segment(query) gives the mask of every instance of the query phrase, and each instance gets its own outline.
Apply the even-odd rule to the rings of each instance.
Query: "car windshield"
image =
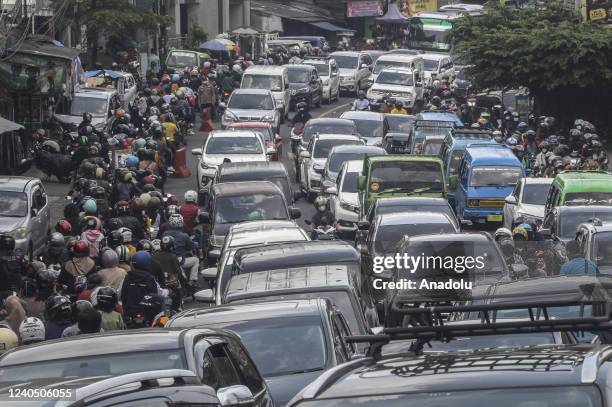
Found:
[[[106,116],[107,112],[107,99],[103,98],[80,96],[76,95],[71,102],[70,113],[71,116],[81,116],[87,112],[94,116],[100,117],[101,116]]]
[[[310,81],[311,74],[311,70],[297,69],[289,69],[288,71],[288,75],[289,83],[298,83],[302,84],[307,83]]]
[[[347,193],[358,193],[358,177],[359,173],[357,172],[347,172],[344,177],[341,191]]]
[[[440,205],[425,205],[421,203],[415,203],[411,204],[392,206],[377,206],[375,211],[371,211],[369,217],[369,221],[372,222],[373,218],[377,215],[382,214],[404,212],[430,212],[443,213],[449,216],[450,219],[454,219],[455,216],[454,213],[448,204]]]
[[[407,115],[386,115],[386,118],[389,125],[389,132],[409,133],[414,123],[414,118]]]
[[[569,206],[592,205],[612,205],[612,192],[577,192],[575,193],[567,193],[565,196],[565,200],[564,205]]]
[[[27,215],[28,207],[28,202],[26,194],[22,192],[4,191],[0,191],[0,217],[24,217]]]
[[[466,337],[458,337],[448,342],[432,341],[428,343],[432,346],[427,348],[425,352],[447,352],[478,349],[485,349],[505,347],[532,346],[551,344],[555,344],[555,338],[553,333],[545,333],[517,334],[500,334],[484,336]],[[459,327],[462,325],[456,325]]]
[[[206,154],[262,154],[263,152],[260,140],[256,137],[227,137],[214,137],[210,138],[206,146]]]
[[[547,197],[549,190],[549,184],[525,184],[523,192],[522,200],[524,204],[537,205],[545,205]]]
[[[485,167],[474,167],[472,173],[470,184],[471,187],[484,187],[488,186],[499,187],[515,186],[522,175],[522,169],[519,167],[513,167],[503,166],[497,167],[487,166]]]
[[[382,226],[378,229],[374,238],[375,244],[375,253],[380,254],[393,253],[397,244],[404,236],[414,236],[426,234],[448,233],[452,233],[456,232],[454,226],[450,223],[432,223],[428,224],[424,223],[419,223],[395,225],[386,225]]]
[[[444,140],[440,139],[428,139],[430,140],[425,140],[424,145],[423,154],[426,155],[438,155],[442,146]]]
[[[216,327],[232,330],[239,335],[261,374],[265,377],[296,374],[313,371],[324,370],[327,357],[321,317],[317,316],[305,316],[294,318],[281,318],[264,320],[260,319],[220,324],[215,324]]]
[[[424,64],[424,70],[427,71],[437,71],[439,65],[439,61],[437,60],[431,60],[425,59],[423,60]]]
[[[414,86],[413,76],[412,74],[389,71],[382,71],[376,80],[376,83],[383,84],[388,84],[406,86]]]
[[[239,128],[233,128],[233,130],[240,131],[251,131],[259,134],[262,135],[263,140],[267,142],[272,140],[272,134],[269,128],[253,127],[255,128],[241,127]],[[230,129],[232,129],[231,126]]]
[[[286,207],[281,195],[276,195],[252,193],[247,195],[220,197],[216,199],[214,207],[215,209],[215,224],[232,224],[246,221],[263,220],[287,220],[288,218]]]
[[[272,98],[269,94],[254,94],[234,93],[230,98],[228,105],[228,108],[233,109],[243,109],[266,110],[274,110],[274,104]]]
[[[597,387],[592,385],[566,386],[553,387],[545,386],[520,388],[514,387],[509,388],[456,391],[443,390],[426,393],[385,394],[380,396],[371,396],[355,397],[347,396],[340,399],[326,399],[303,402],[299,403],[299,407],[379,407],[383,405],[387,407],[404,407],[408,406],[429,407],[460,407],[481,405],[485,406],[506,407],[555,407],[562,406],[585,407],[603,407],[602,399]],[[452,365],[447,367],[446,362],[436,368],[428,365],[421,365],[416,362],[405,362],[414,364],[403,366],[398,361],[398,366],[393,369],[397,370],[410,368],[424,369],[427,374],[433,374],[438,371],[433,369],[446,369],[451,372],[464,370],[468,368]],[[472,362],[471,358],[467,359],[464,364]],[[481,369],[488,368],[488,364]],[[455,360],[449,357],[449,361]],[[540,363],[549,362],[546,360]]]
[[[196,66],[198,65],[197,60],[196,54],[192,52],[176,51],[171,51],[166,61],[166,65],[173,67],[181,67]]]
[[[303,135],[303,139],[304,143],[309,142],[312,136],[317,133],[320,134],[332,134],[351,135],[356,134],[357,130],[354,124],[334,123],[335,124],[329,123],[318,123],[314,124],[305,126]]]
[[[575,237],[578,226],[582,223],[588,222],[592,219],[596,218],[604,222],[612,222],[612,207],[609,211],[599,211],[573,212],[564,212],[560,217],[560,237],[564,239],[572,239]]]
[[[361,137],[383,137],[383,122],[379,120],[353,119],[352,120],[355,124],[357,128],[357,131]]]
[[[332,139],[320,139],[315,141],[313,158],[327,158],[332,148],[339,145],[359,145],[364,144],[359,140]]]
[[[328,170],[332,172],[339,172],[341,167],[344,162],[352,160],[360,160],[364,158],[366,154],[370,156],[379,155],[382,154],[374,154],[363,152],[346,153],[335,153],[329,156],[328,165]]]
[[[356,56],[342,55],[332,55],[335,60],[339,68],[344,69],[353,69],[357,68],[358,61],[358,57]]]
[[[391,161],[389,162],[379,162],[374,164],[371,171],[370,190],[373,192],[384,192],[394,190],[409,192],[415,192],[422,189],[426,192],[444,192],[444,185],[440,163],[435,162],[413,161],[401,161],[397,162]]]
[[[93,354],[82,357],[37,362],[13,366],[4,366],[0,368],[0,387],[31,382],[57,380],[66,380],[97,376],[117,376],[131,373],[170,369],[188,369],[183,351],[178,349],[163,350],[140,352],[136,351],[128,353],[100,355]]]
[[[461,164],[465,150],[454,150],[451,155],[449,166],[449,174],[452,175],[456,175],[458,171],[459,165]]]
[[[316,69],[319,76],[329,76],[329,65],[325,64],[312,64]]]
[[[400,68],[409,69],[411,66],[411,62],[399,61],[388,60],[384,60],[378,59],[375,64],[373,71],[374,74],[382,74],[382,71],[389,68]]]
[[[612,266],[612,232],[602,232],[595,234],[595,238],[594,255],[595,261],[598,266]]]
[[[281,76],[277,75],[257,75],[245,74],[242,83],[241,88],[248,89],[266,89],[270,90],[274,92],[281,91]]]

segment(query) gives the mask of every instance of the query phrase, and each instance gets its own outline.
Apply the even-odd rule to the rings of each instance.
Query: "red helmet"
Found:
[[[125,111],[124,109],[120,108],[115,110],[115,116],[118,117],[124,117],[126,112]]]
[[[178,203],[178,202],[177,198],[173,195],[169,195],[167,198],[166,203],[168,206],[173,205],[177,205]]]
[[[74,255],[78,257],[83,257],[88,256],[90,251],[89,249],[89,245],[86,241],[80,240],[75,242],[73,247]]]
[[[72,227],[70,223],[67,220],[63,219],[61,220],[60,220],[56,223],[55,230],[65,236],[66,236],[70,235],[72,231]]]
[[[144,177],[144,179],[143,180],[145,185],[151,185],[155,184],[155,177],[151,175]]]
[[[170,76],[168,74],[164,74],[161,78],[161,82],[164,83],[169,83],[170,81]]]

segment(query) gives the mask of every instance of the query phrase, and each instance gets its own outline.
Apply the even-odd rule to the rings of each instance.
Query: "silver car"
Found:
[[[0,233],[5,233],[10,235],[15,239],[16,249],[19,249],[31,259],[44,250],[50,230],[50,207],[46,191],[40,179],[27,177],[0,177]]]
[[[361,90],[367,89],[368,83],[368,79],[371,73],[373,62],[370,56],[366,52],[352,51],[338,51],[329,55],[336,61],[339,68],[340,82],[339,86],[341,91],[351,92],[357,94]]]
[[[327,188],[324,192],[331,195],[330,202],[330,206],[338,223],[338,230],[341,235],[349,235],[353,233],[357,230],[357,223],[359,220],[360,204],[357,179],[361,173],[363,166],[363,160],[349,160],[343,164],[338,176],[337,186]]]
[[[511,195],[505,198],[505,202],[503,212],[504,226],[508,228],[512,228],[518,223],[515,221],[521,217],[523,222],[533,222],[542,221],[544,216],[544,207],[550,186],[553,180],[552,178],[534,178],[530,177],[520,179]]]
[[[238,89],[233,91],[226,105],[220,102],[219,106],[226,111],[222,116],[222,127],[226,128],[230,125],[236,122],[254,121],[270,123],[278,134],[280,122],[280,114],[276,106],[276,103],[270,90],[262,89]]]

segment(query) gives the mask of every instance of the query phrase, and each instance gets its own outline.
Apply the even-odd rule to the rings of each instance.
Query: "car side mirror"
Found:
[[[206,289],[196,292],[194,295],[195,300],[199,302],[206,303],[214,303],[214,295],[212,289]]]
[[[452,175],[449,179],[449,189],[453,191],[457,189],[457,177],[456,175]]]
[[[306,150],[304,150],[299,153],[300,158],[310,158],[310,153]]]
[[[218,105],[219,108],[222,109],[226,109],[227,107],[226,103],[224,102],[219,102]]]
[[[365,231],[369,230],[370,224],[370,222],[366,221],[361,221],[357,223],[357,226],[358,230],[363,231]]]
[[[505,203],[512,205],[518,204],[515,196],[511,195],[510,195],[505,198]]]
[[[289,210],[289,214],[292,220],[293,219],[297,219],[301,217],[301,210],[298,208],[294,207],[290,207]]]
[[[201,276],[206,279],[213,280],[217,278],[217,268],[215,267],[212,267],[202,270],[200,273]]]
[[[326,188],[324,191],[325,194],[333,195],[337,195],[338,193],[337,188],[333,186]]]
[[[273,148],[267,148],[266,151],[266,155],[270,156],[276,153],[276,150]]]
[[[217,391],[217,396],[219,403],[221,407],[227,407],[250,406],[254,404],[255,400],[252,393],[249,388],[243,385],[235,385],[232,386],[221,388]]]
[[[461,219],[460,221],[460,225],[463,226],[472,226],[473,224],[474,223],[470,220],[466,219]]]
[[[203,148],[195,148],[191,150],[192,155],[197,156],[201,156],[203,154],[202,149]]]
[[[32,217],[37,217],[39,212],[38,213],[38,209],[34,208],[33,209],[32,207],[30,212]]]
[[[361,190],[365,190],[366,182],[366,176],[362,175],[359,175],[358,178],[358,189]]]
[[[210,219],[210,216],[208,212],[202,212],[198,215],[198,219],[199,223],[204,224],[205,224],[209,223]]]

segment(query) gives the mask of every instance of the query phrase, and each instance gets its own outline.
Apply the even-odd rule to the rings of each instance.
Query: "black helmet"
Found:
[[[15,248],[15,240],[12,236],[5,234],[0,234],[0,251],[5,252],[10,252],[14,250]]]
[[[128,125],[123,123],[117,126],[115,130],[116,130],[115,133],[119,133],[128,134],[130,131],[130,129]]]
[[[52,271],[47,269],[44,269],[37,272],[34,277],[36,287],[39,293],[51,293],[54,287],[56,279],[55,275]]]
[[[106,227],[108,231],[113,231],[118,229],[124,226],[122,221],[118,218],[110,218],[110,219],[106,221]]]
[[[431,102],[433,105],[438,106],[441,102],[441,100],[439,96],[434,96],[433,98],[432,96]]]
[[[299,102],[296,106],[296,107],[298,111],[302,111],[307,109],[307,103],[305,102]]]
[[[151,241],[150,241],[146,239],[142,239],[138,242],[137,247],[137,251],[143,251],[152,252],[153,248]]]
[[[78,300],[72,304],[71,307],[72,317],[72,321],[76,323],[78,319],[78,315],[82,312],[88,310],[93,309],[93,306],[90,301],[84,300]]]
[[[550,144],[546,141],[543,141],[539,144],[538,148],[542,151],[543,150],[547,150],[547,152],[550,148]]]
[[[94,130],[94,129],[91,125],[88,125],[81,127],[78,132],[80,136],[83,136],[88,137],[93,134]]]
[[[90,123],[92,121],[92,117],[91,113],[87,112],[85,112],[82,114],[82,118],[83,122],[85,122]]]
[[[117,228],[116,230],[112,230],[107,239],[107,245],[112,248],[115,248],[123,244],[123,235]]]
[[[100,309],[105,312],[109,312],[113,311],[116,307],[118,300],[117,292],[111,287],[100,287],[96,293],[96,307]]]
[[[66,322],[70,321],[72,313],[71,304],[70,300],[66,296],[56,295],[48,298],[45,303],[45,311],[47,319],[54,322]]]
[[[146,143],[146,148],[150,150],[157,150],[158,146],[158,142],[152,139],[148,139]]]
[[[161,250],[169,252],[173,250],[175,246],[175,241],[174,237],[170,236],[163,236],[161,240]]]
[[[394,105],[397,109],[399,109],[403,108],[403,103],[401,101],[397,100]]]

